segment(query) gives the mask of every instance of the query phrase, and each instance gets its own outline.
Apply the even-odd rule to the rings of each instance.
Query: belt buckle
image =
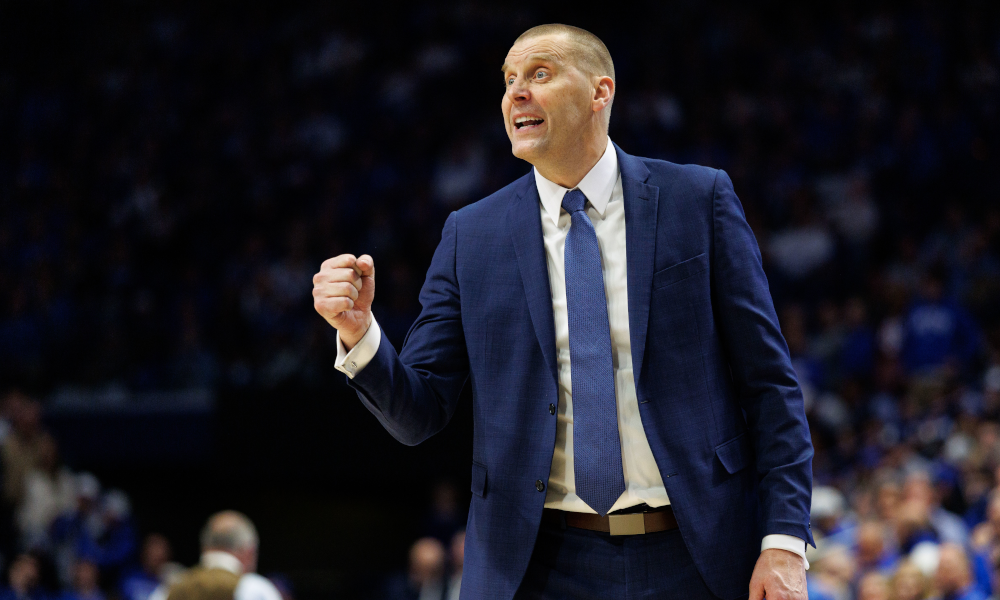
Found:
[[[614,536],[623,535],[634,535],[646,533],[643,513],[632,513],[634,514],[609,515],[609,523],[610,535]]]

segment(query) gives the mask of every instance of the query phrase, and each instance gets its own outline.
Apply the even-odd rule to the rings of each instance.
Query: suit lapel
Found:
[[[615,144],[622,179],[626,222],[627,282],[630,340],[633,363],[633,373],[637,391],[643,364],[651,297],[652,279],[654,267],[659,187],[645,184],[650,172],[639,159],[625,153]]]
[[[516,189],[516,195],[507,212],[507,223],[525,290],[529,314],[545,360],[555,382],[558,376],[555,348],[555,336],[551,294],[540,217],[540,202],[533,176],[533,172],[529,172]]]

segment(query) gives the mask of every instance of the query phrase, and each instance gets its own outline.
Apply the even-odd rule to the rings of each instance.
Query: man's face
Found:
[[[513,155],[535,165],[570,155],[579,147],[590,130],[594,116],[593,106],[594,88],[592,78],[578,68],[574,57],[575,47],[563,33],[530,38],[515,44],[509,51],[503,68],[505,91],[502,101],[502,109],[506,131],[511,141]]]

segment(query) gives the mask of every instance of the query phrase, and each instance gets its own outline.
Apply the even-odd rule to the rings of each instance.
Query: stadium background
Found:
[[[997,419],[1000,403],[1000,6],[990,2],[650,3],[582,10],[575,2],[506,8],[478,2],[420,4],[120,2],[0,3],[0,393],[19,391],[42,402],[44,418],[68,467],[128,493],[136,534],[165,533],[182,564],[197,560],[197,531],[211,511],[237,507],[256,521],[262,536],[261,571],[285,574],[299,598],[365,596],[388,573],[404,568],[407,549],[416,537],[451,526],[430,508],[454,494],[461,523],[467,505],[472,423],[468,398],[446,431],[415,449],[398,445],[367,412],[334,369],[334,333],[312,309],[311,277],[323,259],[344,252],[372,254],[379,268],[375,314],[397,348],[418,311],[417,294],[446,215],[521,176],[530,167],[513,158],[500,120],[500,63],[516,35],[534,24],[557,21],[580,25],[604,38],[615,60],[618,88],[609,135],[629,153],[728,170],[762,249],[776,307],[804,386],[816,449],[815,483],[839,487],[852,500],[890,470],[918,463],[928,467],[948,509],[978,524],[1000,460]],[[0,548],[9,564],[16,552],[11,537]]]

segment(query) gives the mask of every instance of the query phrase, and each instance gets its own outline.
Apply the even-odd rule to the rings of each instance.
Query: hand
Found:
[[[324,261],[319,272],[313,278],[314,307],[319,314],[339,332],[341,341],[348,350],[358,343],[372,323],[371,306],[373,300],[375,284],[373,259],[368,255],[363,255],[359,258],[349,254],[345,254]]]
[[[760,600],[765,597],[769,600],[807,600],[805,565],[803,558],[793,552],[776,548],[770,548],[761,552],[751,578],[749,600]]]

